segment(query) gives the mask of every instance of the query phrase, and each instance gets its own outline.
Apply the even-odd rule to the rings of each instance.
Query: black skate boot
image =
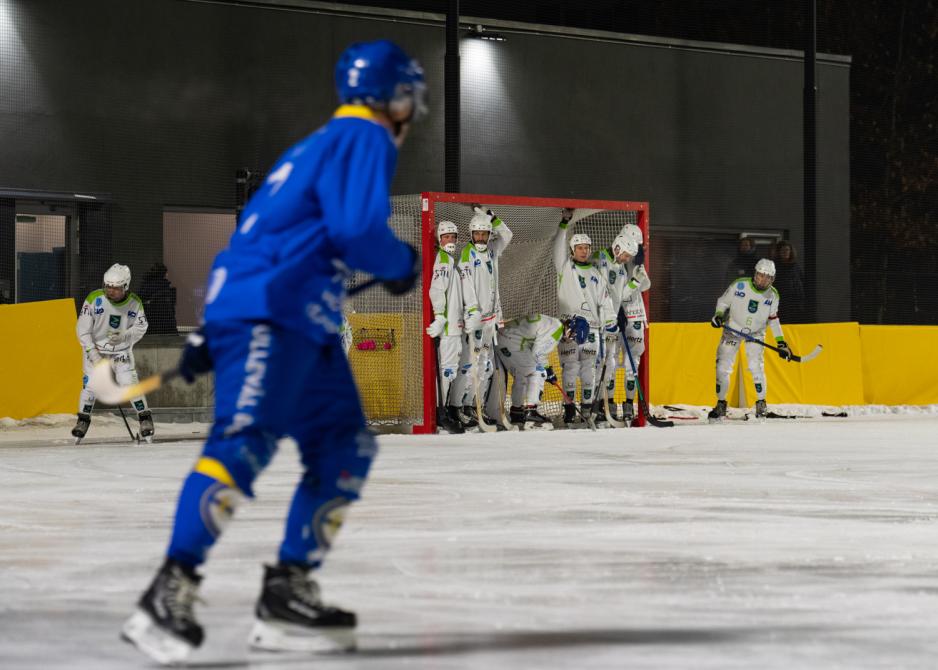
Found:
[[[726,416],[727,402],[724,400],[718,400],[717,404],[714,407],[708,414],[708,420],[711,422],[719,422]]]
[[[463,424],[459,419],[457,407],[452,406],[438,409],[438,415],[437,420],[438,426],[447,432],[453,434],[460,434],[464,432]]]
[[[139,598],[137,611],[125,622],[121,634],[122,639],[134,645],[141,651],[161,664],[177,664],[185,660],[192,650],[200,646],[204,638],[203,629],[194,618],[193,607],[201,577],[195,571],[171,559],[167,559],[144,594]]]
[[[571,404],[564,404],[564,414],[563,419],[564,423],[569,427],[574,423],[576,416],[575,404],[569,403]]]
[[[530,405],[524,409],[524,423],[525,429],[536,429],[553,430],[553,423],[546,417],[539,413],[536,406]]]
[[[140,431],[140,436],[148,442],[152,442],[152,437],[154,434],[154,426],[152,418],[152,414],[149,409],[138,414],[138,418]]]
[[[255,609],[256,621],[249,637],[249,643],[253,648],[271,651],[305,651],[314,652],[347,651],[355,648],[355,628],[357,621],[356,614],[322,604],[318,584],[307,576],[308,570],[305,566],[280,564],[276,566],[266,566],[261,595]]]
[[[635,417],[633,399],[628,399],[622,403],[623,419],[627,424],[631,424]]]
[[[521,424],[525,423],[525,416],[526,412],[524,407],[516,406],[511,406],[509,409],[509,422],[513,424]]]
[[[78,444],[85,436],[90,425],[91,415],[84,413],[78,413],[77,415],[78,419],[76,424],[71,433],[76,439],[76,444]]]
[[[756,401],[755,408],[755,414],[756,418],[766,418],[767,412],[767,407],[765,399],[761,399]]]
[[[464,405],[462,409],[462,424],[464,428],[472,428],[478,426],[478,422],[475,408],[469,405]]]

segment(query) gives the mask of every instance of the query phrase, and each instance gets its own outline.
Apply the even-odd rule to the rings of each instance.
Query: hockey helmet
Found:
[[[417,120],[425,115],[427,110],[425,99],[426,88],[423,69],[418,61],[409,57],[399,46],[388,40],[352,43],[340,56],[335,69],[335,82],[339,98],[342,103],[361,104],[384,111],[388,111],[399,105],[412,102],[412,111],[409,120]]]
[[[619,234],[629,237],[635,241],[636,246],[643,244],[643,235],[640,227],[636,224],[628,223],[621,230]]]
[[[106,287],[118,287],[125,291],[129,290],[131,279],[131,272],[128,266],[115,263],[105,273],[103,277],[103,285]]]
[[[436,234],[437,241],[440,245],[443,250],[451,255],[455,255],[456,249],[456,245],[454,241],[445,245],[440,244],[441,239],[443,235],[451,234],[458,235],[458,229],[455,223],[447,220],[443,220],[438,223]]]
[[[755,264],[755,274],[753,278],[754,285],[761,291],[767,290],[774,280],[776,270],[774,262],[770,259],[762,258]]]
[[[489,233],[489,238],[493,229],[491,217],[487,214],[478,212],[473,215],[470,221],[469,227],[471,237],[474,232],[484,232]],[[472,242],[478,251],[485,251],[487,248],[488,236],[484,242],[477,242],[472,238]]]
[[[578,233],[573,235],[570,239],[569,244],[571,251],[574,251],[576,246],[585,244],[586,245],[592,245],[591,238],[586,234],[582,233]]]
[[[617,260],[623,253],[628,254],[632,259],[638,254],[638,243],[632,238],[624,234],[620,234],[614,240],[611,248],[614,256]]]

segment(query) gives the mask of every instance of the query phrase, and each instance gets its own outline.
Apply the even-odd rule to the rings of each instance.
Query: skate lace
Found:
[[[289,584],[292,596],[299,600],[304,604],[310,607],[317,608],[321,608],[320,591],[317,583],[309,579],[302,571],[292,571],[289,576]]]
[[[196,601],[202,602],[197,595],[197,583],[189,579],[184,575],[172,575],[168,580],[168,590],[165,605],[174,619],[190,622],[195,622],[193,606]]]

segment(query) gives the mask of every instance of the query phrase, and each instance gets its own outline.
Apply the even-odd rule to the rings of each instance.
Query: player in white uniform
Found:
[[[439,389],[444,407],[437,408],[437,425],[451,433],[461,433],[465,430],[457,412],[463,400],[451,392],[459,369],[459,362],[464,346],[463,331],[473,332],[481,327],[481,316],[472,281],[463,282],[455,259],[458,230],[455,223],[445,220],[438,223],[436,232],[438,249],[434,263],[432,278],[428,291],[435,318],[425,330],[431,338],[438,338]]]
[[[484,393],[493,372],[492,348],[497,326],[502,319],[498,280],[499,272],[499,258],[512,239],[513,234],[506,224],[490,210],[485,211],[476,206],[474,215],[470,221],[470,243],[465,246],[460,254],[458,266],[463,287],[464,297],[473,293],[482,317],[478,328],[466,328],[465,339],[466,344],[461,355],[459,373],[451,391],[452,399],[463,404],[463,414],[470,418],[469,425],[473,425],[474,409],[471,405],[476,393],[470,388],[472,375],[478,374],[478,387]],[[478,370],[475,374],[472,369],[477,363]]]
[[[549,353],[557,346],[564,331],[561,321],[548,315],[532,314],[508,321],[499,331],[495,355],[513,377],[509,418],[511,423],[522,423],[526,429],[541,427],[552,429],[554,425],[537,411],[545,381],[556,384],[557,378],[548,362]]]
[[[625,372],[626,390],[626,399],[623,404],[623,419],[630,422],[634,417],[634,398],[636,393],[637,377],[641,363],[641,357],[645,350],[645,330],[647,326],[647,318],[644,301],[642,294],[650,289],[651,281],[644,267],[643,236],[640,228],[634,224],[626,224],[620,233],[636,242],[637,252],[632,259],[626,262],[626,273],[629,279],[623,289],[622,298],[622,311],[626,320],[618,323],[629,345],[629,353],[622,348],[621,355]],[[635,366],[634,372],[628,356],[630,352]]]
[[[567,235],[572,210],[564,210],[554,241],[553,258],[558,277],[558,300],[561,320],[568,326],[566,335],[561,339],[559,348],[564,390],[571,400],[575,401],[576,385],[579,378],[581,387],[581,412],[588,418],[592,412],[600,331],[609,336],[617,334],[616,315],[608,291],[606,280],[590,262],[591,240],[587,234],[575,234],[570,238],[568,252]],[[564,405],[564,422],[569,425],[574,421],[575,406],[571,403]]]
[[[93,291],[86,298],[77,321],[76,332],[83,350],[83,386],[79,401],[78,420],[71,433],[79,440],[84,437],[89,427],[96,396],[86,386],[94,365],[105,358],[111,362],[118,383],[125,386],[139,382],[136,372],[132,348],[146,333],[148,326],[141,299],[129,291],[131,273],[127,265],[113,264],[103,276],[104,288]],[[151,437],[154,432],[152,417],[144,395],[132,399],[133,407],[137,412],[141,437]]]
[[[638,250],[638,245],[631,237],[621,234],[615,238],[610,247],[601,249],[592,255],[591,261],[605,279],[613,308],[617,311],[620,305],[624,308],[629,303],[633,290],[633,280],[626,265],[634,258]],[[615,417],[617,413],[613,401],[620,340],[619,334],[614,332],[607,335],[605,341],[605,359],[599,363],[601,367],[601,378],[597,380],[597,388],[604,384],[609,401],[611,414]],[[627,357],[624,363],[627,377],[632,373]]]
[[[717,301],[716,312],[710,323],[715,328],[721,328],[725,325],[748,334],[760,340],[764,340],[766,324],[771,328],[782,358],[787,360],[791,354],[784,337],[777,314],[780,300],[778,292],[772,285],[775,274],[774,261],[762,259],[756,263],[754,276],[741,278],[734,282]],[[742,338],[724,329],[717,351],[716,368],[716,383],[718,402],[707,417],[712,420],[720,420],[726,413],[726,396],[739,345]],[[763,417],[766,413],[766,384],[763,360],[764,347],[743,339],[749,368],[757,392],[756,417]]]

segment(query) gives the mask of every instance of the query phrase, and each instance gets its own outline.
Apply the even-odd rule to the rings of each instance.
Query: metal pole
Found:
[[[817,319],[817,270],[816,266],[817,250],[817,129],[816,106],[817,89],[816,74],[816,31],[817,27],[816,0],[805,0],[804,88],[803,93],[803,187],[804,195],[803,210],[804,216],[803,229],[805,292],[805,320],[811,323]]]
[[[444,186],[446,192],[459,193],[460,189],[460,65],[459,42],[459,0],[448,0],[446,19],[445,38],[444,82]]]

